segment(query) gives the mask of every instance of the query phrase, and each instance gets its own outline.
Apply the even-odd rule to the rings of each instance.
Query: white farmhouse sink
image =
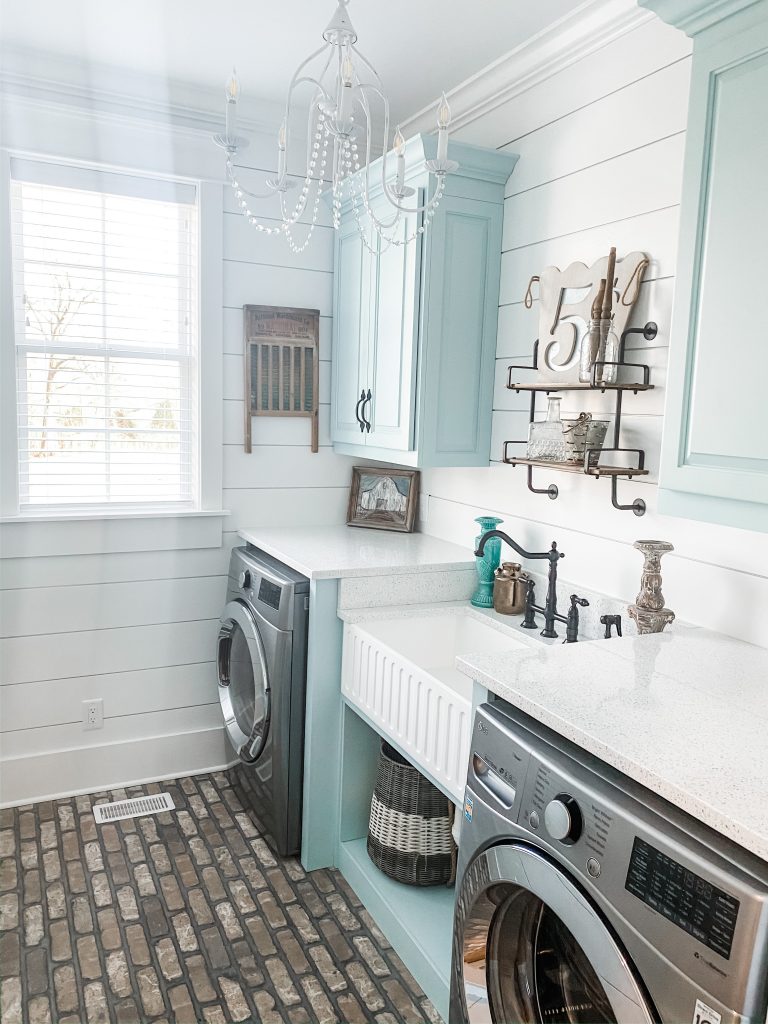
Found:
[[[365,629],[370,636],[425,672],[442,681],[452,689],[471,700],[473,682],[455,668],[456,656],[477,653],[500,653],[527,648],[525,642],[509,635],[474,617],[471,611],[458,613],[366,622]]]
[[[390,737],[416,765],[461,803],[469,753],[472,701],[472,680],[455,670],[455,658],[461,654],[523,652],[532,646],[524,640],[495,628],[466,606],[442,613],[370,619],[361,623],[345,624],[342,669],[342,691],[348,701],[358,707],[383,735]]]

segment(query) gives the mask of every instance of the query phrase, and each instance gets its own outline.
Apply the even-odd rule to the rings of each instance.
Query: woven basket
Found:
[[[451,832],[454,810],[454,804],[386,742],[382,742],[374,793],[372,798],[367,845],[367,851],[374,864],[388,876],[400,882],[417,886],[449,885],[455,880],[456,846]]]

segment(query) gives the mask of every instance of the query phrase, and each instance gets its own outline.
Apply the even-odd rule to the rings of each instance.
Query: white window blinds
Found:
[[[198,238],[196,188],[192,185],[25,160],[11,161],[12,232],[16,345],[20,509],[122,506],[197,506],[198,482]]]

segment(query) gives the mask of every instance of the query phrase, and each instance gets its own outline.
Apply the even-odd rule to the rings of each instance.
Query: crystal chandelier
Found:
[[[457,169],[458,164],[446,157],[451,113],[444,93],[439,103],[437,116],[438,136],[436,159],[425,161],[425,168],[435,178],[431,196],[422,205],[408,205],[417,190],[405,184],[405,140],[398,125],[393,140],[395,167],[387,156],[389,133],[389,105],[377,72],[356,47],[357,36],[346,10],[349,0],[339,0],[336,12],[323,34],[324,44],[298,67],[289,86],[284,116],[277,135],[278,167],[276,176],[265,180],[266,192],[248,191],[235,171],[235,157],[248,141],[236,135],[236,112],[240,89],[235,71],[226,86],[226,132],[213,138],[226,153],[226,172],[241,211],[253,228],[266,234],[283,234],[293,252],[302,252],[309,244],[317,219],[320,200],[327,186],[330,192],[333,227],[340,228],[342,203],[349,198],[363,242],[370,251],[376,253],[374,233],[381,237],[383,247],[405,245],[427,230],[444,192],[446,174]],[[306,171],[303,177],[287,173],[287,152],[291,142],[291,126],[297,116],[307,116]],[[387,202],[383,212],[377,198],[375,212],[371,202],[371,178],[373,119],[383,124],[383,156],[381,162],[381,190]],[[250,208],[249,200],[279,199],[280,223],[263,223]],[[405,238],[394,236],[403,215],[422,214],[421,223]],[[311,93],[308,114],[304,115],[296,105],[299,90]],[[289,202],[289,193],[301,186],[296,202]],[[297,226],[305,237],[297,238]],[[361,155],[361,139],[366,142]]]

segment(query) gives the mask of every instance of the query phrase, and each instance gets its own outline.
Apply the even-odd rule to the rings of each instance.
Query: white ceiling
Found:
[[[0,38],[4,47],[41,51],[70,60],[159,75],[169,80],[222,89],[232,65],[238,67],[244,98],[281,101],[296,65],[322,42],[322,32],[333,13],[335,0],[143,0],[17,0],[3,4]],[[377,67],[390,101],[394,121],[403,120],[481,69],[583,4],[580,0],[350,0],[349,13],[357,31],[360,50]]]

